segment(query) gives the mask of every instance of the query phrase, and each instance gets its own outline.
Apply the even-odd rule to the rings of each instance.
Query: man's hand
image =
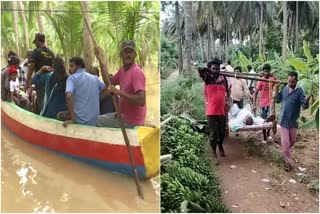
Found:
[[[112,93],[116,95],[120,95],[121,91],[120,93],[120,89],[119,91],[114,85],[109,85],[107,90],[108,90],[109,93]]]
[[[95,52],[95,54],[98,58],[98,56],[102,57],[102,55],[103,51],[101,47],[98,46],[94,48]]]
[[[256,106],[253,106],[253,110],[254,114],[256,114],[257,108]]]
[[[63,125],[65,128],[69,125],[67,124],[71,124],[76,123],[72,120],[67,120],[63,122]]]
[[[42,72],[49,72],[53,71],[53,68],[50,66],[43,66],[41,69]]]

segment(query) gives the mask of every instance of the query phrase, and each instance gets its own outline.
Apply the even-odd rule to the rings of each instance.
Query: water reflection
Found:
[[[141,200],[138,196],[136,191],[136,187],[133,179],[122,175],[112,173],[99,168],[72,160],[58,155],[23,141],[14,135],[2,125],[2,137],[1,141],[2,163],[2,198],[2,212],[120,212],[159,212],[159,182],[159,178],[141,182],[145,196],[145,200]]]

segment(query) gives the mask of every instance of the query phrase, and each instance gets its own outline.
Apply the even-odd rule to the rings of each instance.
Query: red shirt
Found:
[[[273,83],[259,81],[257,84],[256,89],[260,90],[261,91],[260,100],[260,107],[266,107],[271,106],[271,102],[272,90]],[[271,80],[277,80],[273,77],[268,78]],[[271,85],[271,90],[270,88]]]
[[[114,75],[112,79],[115,85],[120,85],[120,91],[130,94],[134,94],[141,90],[145,91],[145,77],[143,72],[141,68],[135,63],[129,70],[125,71],[123,67],[120,68],[118,72]],[[131,103],[123,97],[120,97],[119,106],[119,110],[122,117],[125,121],[131,124],[136,126],[140,126],[144,124],[145,119],[146,115],[146,105],[140,106]]]
[[[206,111],[206,115],[211,116],[225,116],[225,97],[226,91],[228,87],[227,79],[223,76],[220,76],[216,79],[209,75],[206,75],[203,79],[205,83],[205,88],[204,95],[206,102],[207,100]]]

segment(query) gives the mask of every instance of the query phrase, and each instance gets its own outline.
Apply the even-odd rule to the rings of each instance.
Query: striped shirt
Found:
[[[306,110],[309,106],[309,102],[305,100],[306,96],[304,91],[301,86],[296,86],[296,88],[289,94],[288,88],[289,89],[288,85],[287,85],[277,94],[276,98],[276,102],[278,103],[282,102],[282,104],[279,116],[279,122],[282,127],[289,128],[298,128],[298,119],[300,116],[301,105]]]

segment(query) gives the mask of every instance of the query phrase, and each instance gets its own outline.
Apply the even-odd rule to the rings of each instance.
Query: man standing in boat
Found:
[[[29,70],[27,75],[26,84],[28,91],[30,94],[32,78],[33,73],[38,71],[44,66],[51,66],[53,61],[55,57],[54,53],[45,45],[45,35],[41,33],[37,33],[33,42],[36,46],[36,49],[34,49],[31,55],[30,65]],[[36,88],[37,98],[36,102],[37,102],[38,109],[41,111],[43,106],[43,102],[45,93],[45,88],[43,87],[39,87],[41,88]],[[36,112],[39,113],[41,112]]]
[[[112,85],[109,85],[107,89],[111,93],[120,96],[119,111],[125,127],[130,128],[136,126],[140,126],[144,125],[146,114],[146,102],[145,81],[145,77],[143,72],[139,65],[135,63],[135,59],[137,54],[135,44],[133,41],[126,41],[122,43],[120,55],[123,63],[123,65],[116,73],[111,79]],[[116,113],[108,113],[98,117],[97,126],[102,127],[112,127],[119,128],[119,126]],[[104,81],[107,85],[107,67],[105,63],[104,65],[103,58],[102,49],[99,47],[95,47],[95,52],[100,64],[101,69],[101,73]],[[115,87],[115,85],[120,85],[120,90]]]

